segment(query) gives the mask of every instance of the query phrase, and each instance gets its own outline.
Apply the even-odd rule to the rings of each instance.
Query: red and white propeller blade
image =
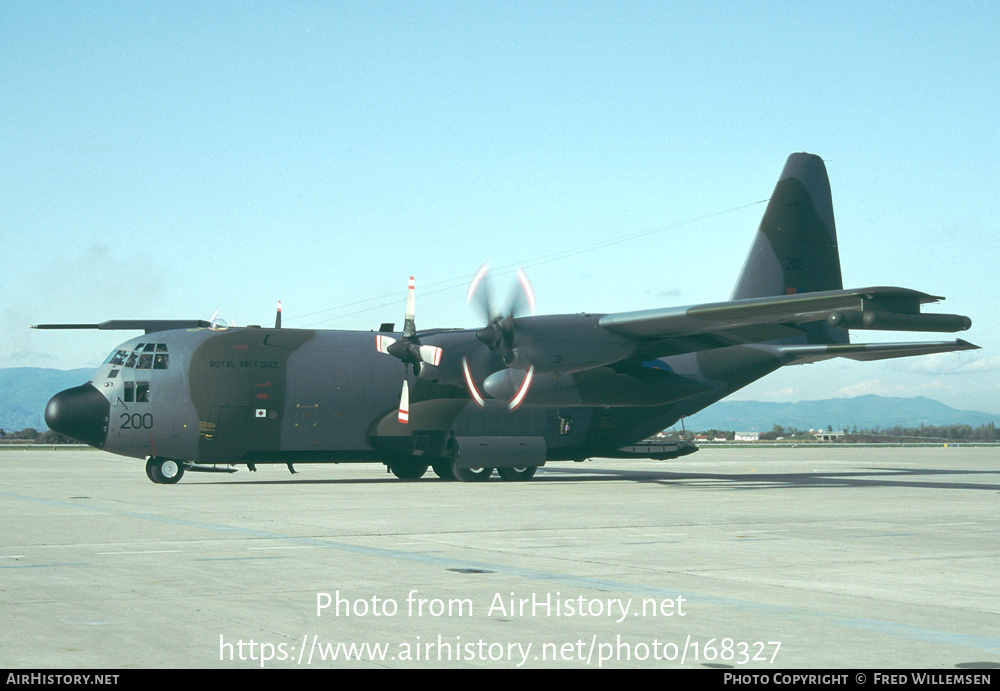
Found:
[[[408,382],[404,377],[398,413],[398,421],[403,424],[408,424],[409,418],[409,403]]]
[[[404,365],[404,376],[397,419],[401,424],[409,424],[409,389],[407,377],[411,366],[419,367],[423,364],[439,366],[443,352],[440,347],[420,345],[419,340],[416,336],[415,319],[415,284],[414,277],[410,276],[408,282],[405,320],[401,340],[382,334],[376,334],[376,349],[383,354],[388,354],[401,360]]]
[[[482,395],[477,388],[468,363],[468,359],[463,356],[462,363],[464,380],[468,391],[474,402],[481,408],[485,408],[485,402]]]
[[[508,404],[508,409],[512,411],[516,410],[521,405],[528,393],[534,376],[535,368],[533,363],[526,372],[521,384],[517,391]]]
[[[479,268],[472,281],[467,291],[467,304],[471,304],[478,288],[489,272],[490,269],[488,261]]]
[[[435,346],[421,345],[419,348],[419,352],[420,360],[424,363],[435,366],[439,365],[442,357],[443,351],[441,348]]]
[[[416,333],[415,324],[415,287],[414,276],[409,276],[407,297],[403,335],[405,337],[411,337]]]
[[[519,267],[516,272],[516,275],[527,301],[529,311],[533,316],[536,312],[536,302],[534,290],[526,274],[523,269]]]
[[[394,338],[380,334],[376,334],[376,347],[378,351],[384,354],[389,354],[388,348],[397,341]]]

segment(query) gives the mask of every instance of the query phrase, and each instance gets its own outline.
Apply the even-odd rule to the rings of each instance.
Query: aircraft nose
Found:
[[[103,448],[107,438],[108,423],[110,411],[110,403],[95,387],[89,383],[62,391],[51,398],[46,408],[44,417],[49,428],[59,433],[98,448]]]

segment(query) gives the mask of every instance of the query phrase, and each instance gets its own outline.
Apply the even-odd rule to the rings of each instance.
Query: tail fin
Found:
[[[789,156],[765,212],[732,295],[732,300],[843,289],[841,270],[829,180],[823,160],[818,156],[805,153],[796,153]],[[849,338],[846,330],[832,328],[824,322],[799,326],[806,333],[805,342],[810,343],[847,343]]]
[[[731,298],[740,299],[829,290],[838,290],[843,288],[829,180],[823,160],[817,156],[805,153],[796,153],[789,156],[763,217]]]

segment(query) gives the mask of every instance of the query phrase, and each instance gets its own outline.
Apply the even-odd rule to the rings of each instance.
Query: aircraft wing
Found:
[[[91,324],[41,324],[30,327],[36,329],[83,329],[106,330],[142,330],[147,334],[160,331],[179,329],[206,328],[211,326],[210,322],[202,320],[150,320],[113,320]]]
[[[945,331],[968,329],[972,321],[957,315],[920,315],[919,305],[945,299],[909,289],[890,287],[872,287],[859,289],[826,291],[739,300],[690,306],[608,314],[600,318],[600,325],[608,330],[625,335],[648,337],[672,337],[714,332],[725,332],[758,325],[793,325],[824,320],[834,313],[861,314],[866,310],[881,314],[904,315],[915,318],[910,326],[917,327],[929,316],[928,324],[936,316],[956,317],[955,328],[935,328],[926,330]],[[909,328],[905,330],[925,330],[921,328]]]
[[[824,291],[746,299],[690,306],[608,314],[600,318],[600,325],[613,333],[651,340],[642,353],[646,356],[657,357],[741,344],[760,343],[802,336],[814,331],[818,322],[840,329],[953,332],[969,329],[972,321],[963,315],[920,313],[920,305],[940,301],[944,298],[913,290],[895,287],[869,287],[860,289]],[[972,348],[977,347],[964,341],[942,342],[926,345],[933,350],[917,350],[914,344],[903,344],[895,350],[847,345],[846,330],[842,337],[827,342],[821,348],[842,350],[823,350],[822,358],[817,351],[809,356],[816,360],[831,357],[850,357],[859,361]],[[817,345],[824,342],[810,338],[808,342]],[[797,355],[797,359],[805,358],[805,351]]]

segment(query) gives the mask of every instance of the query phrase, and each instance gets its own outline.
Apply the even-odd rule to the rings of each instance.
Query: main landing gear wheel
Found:
[[[404,461],[394,461],[389,464],[390,471],[398,478],[402,480],[415,480],[421,478],[428,468],[428,464],[409,460]]]
[[[497,472],[504,481],[525,481],[531,479],[537,470],[537,466],[530,466],[526,467],[498,468]]]
[[[443,461],[432,465],[434,472],[440,479],[447,480],[455,480],[456,478],[453,471],[452,461]]]
[[[491,476],[493,472],[494,468],[461,468],[457,467],[456,462],[452,462],[452,472],[455,479],[462,482],[480,482],[488,480]]]
[[[147,461],[146,468],[146,474],[152,482],[159,484],[175,484],[180,480],[184,473],[184,466],[179,462],[172,459],[163,459],[152,457]]]

